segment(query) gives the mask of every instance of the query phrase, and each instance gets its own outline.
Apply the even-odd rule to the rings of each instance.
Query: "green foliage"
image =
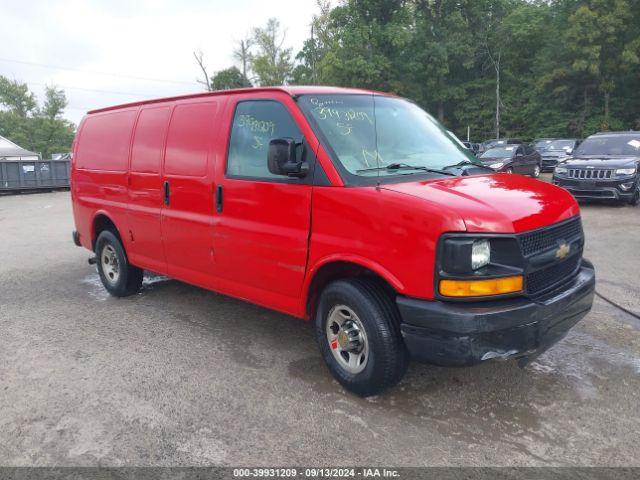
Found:
[[[255,28],[253,34],[253,42],[258,51],[250,56],[250,63],[251,69],[257,77],[259,84],[264,86],[285,84],[291,77],[293,68],[292,53],[292,49],[283,47],[285,40],[285,35],[280,28],[280,23],[274,18],[270,18],[264,28]]]
[[[413,99],[440,118],[462,138],[469,126],[473,138],[479,140],[495,136],[497,82],[500,78],[500,134],[528,139],[540,136],[585,136],[602,129],[640,129],[640,0],[344,0],[332,8],[325,2],[320,3],[320,14],[314,18],[314,37],[308,39],[296,58],[298,63],[292,74],[293,82],[362,87],[388,91]]]
[[[38,107],[35,96],[28,88],[26,84],[0,76],[0,135],[29,150],[43,154],[43,158],[49,158],[52,153],[65,152],[70,150],[76,127],[71,123],[61,118],[63,111],[67,104],[67,100],[63,91],[54,87],[47,87],[45,91],[45,101],[42,108]]]
[[[60,118],[67,104],[66,96],[63,90],[47,86],[45,89],[45,102],[41,111],[41,115],[46,118],[52,120],[56,120]]]
[[[20,117],[24,117],[33,112],[37,107],[37,103],[34,94],[29,91],[27,85],[14,80],[10,80],[4,76],[0,76],[0,104],[7,109],[13,112]]]
[[[224,90],[238,88],[249,87],[252,85],[238,68],[234,66],[217,72],[211,77],[211,85],[214,90]]]
[[[407,24],[410,20],[402,0],[372,0],[347,2],[331,11],[329,18],[329,27],[333,32],[329,45],[322,47],[327,52],[319,61],[319,68],[322,73],[321,83],[330,83],[335,85],[394,90],[394,82],[401,78],[398,74],[401,66],[398,54],[406,49],[411,36]]]

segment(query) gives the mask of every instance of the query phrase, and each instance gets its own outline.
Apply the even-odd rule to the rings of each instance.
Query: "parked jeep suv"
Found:
[[[572,157],[558,164],[554,171],[553,183],[563,187],[573,194],[577,199],[608,199],[626,202],[636,205],[640,199],[640,132],[609,132],[596,134],[586,139],[574,152]]]

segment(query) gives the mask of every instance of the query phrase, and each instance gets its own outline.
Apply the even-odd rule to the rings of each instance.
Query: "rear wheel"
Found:
[[[333,376],[347,389],[361,396],[368,396],[377,394],[399,382],[406,371],[408,364],[408,354],[403,342],[399,327],[399,315],[391,297],[382,285],[372,279],[350,279],[335,281],[326,287],[320,298],[315,320],[316,337],[323,357]]]
[[[140,289],[143,277],[143,270],[136,267],[130,264],[120,240],[113,232],[107,230],[100,233],[95,244],[96,263],[101,280],[106,290],[112,295],[118,297],[128,296],[137,293]]]
[[[541,172],[541,168],[539,164],[536,164],[533,171],[532,176],[533,178],[537,178],[539,177]]]

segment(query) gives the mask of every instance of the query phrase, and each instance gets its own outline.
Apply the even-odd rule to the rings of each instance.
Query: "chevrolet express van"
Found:
[[[318,345],[329,370],[342,385],[361,396],[375,394],[398,383],[411,359],[447,366],[468,366],[492,359],[532,359],[563,337],[591,308],[595,282],[594,267],[583,258],[584,237],[578,204],[566,190],[524,176],[493,173],[453,140],[433,118],[410,101],[387,94],[349,89],[312,87],[258,88],[200,94],[131,104],[92,111],[82,120],[75,140],[71,181],[76,243],[94,252],[100,277],[108,292],[121,298],[139,291],[144,269],[314,322]]]

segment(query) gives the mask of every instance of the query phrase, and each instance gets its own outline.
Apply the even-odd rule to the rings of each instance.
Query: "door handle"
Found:
[[[164,204],[169,207],[170,199],[170,186],[168,181],[164,181],[163,188],[163,194]]]
[[[223,186],[219,184],[216,188],[215,197],[215,201],[216,211],[220,214],[223,210]]]

